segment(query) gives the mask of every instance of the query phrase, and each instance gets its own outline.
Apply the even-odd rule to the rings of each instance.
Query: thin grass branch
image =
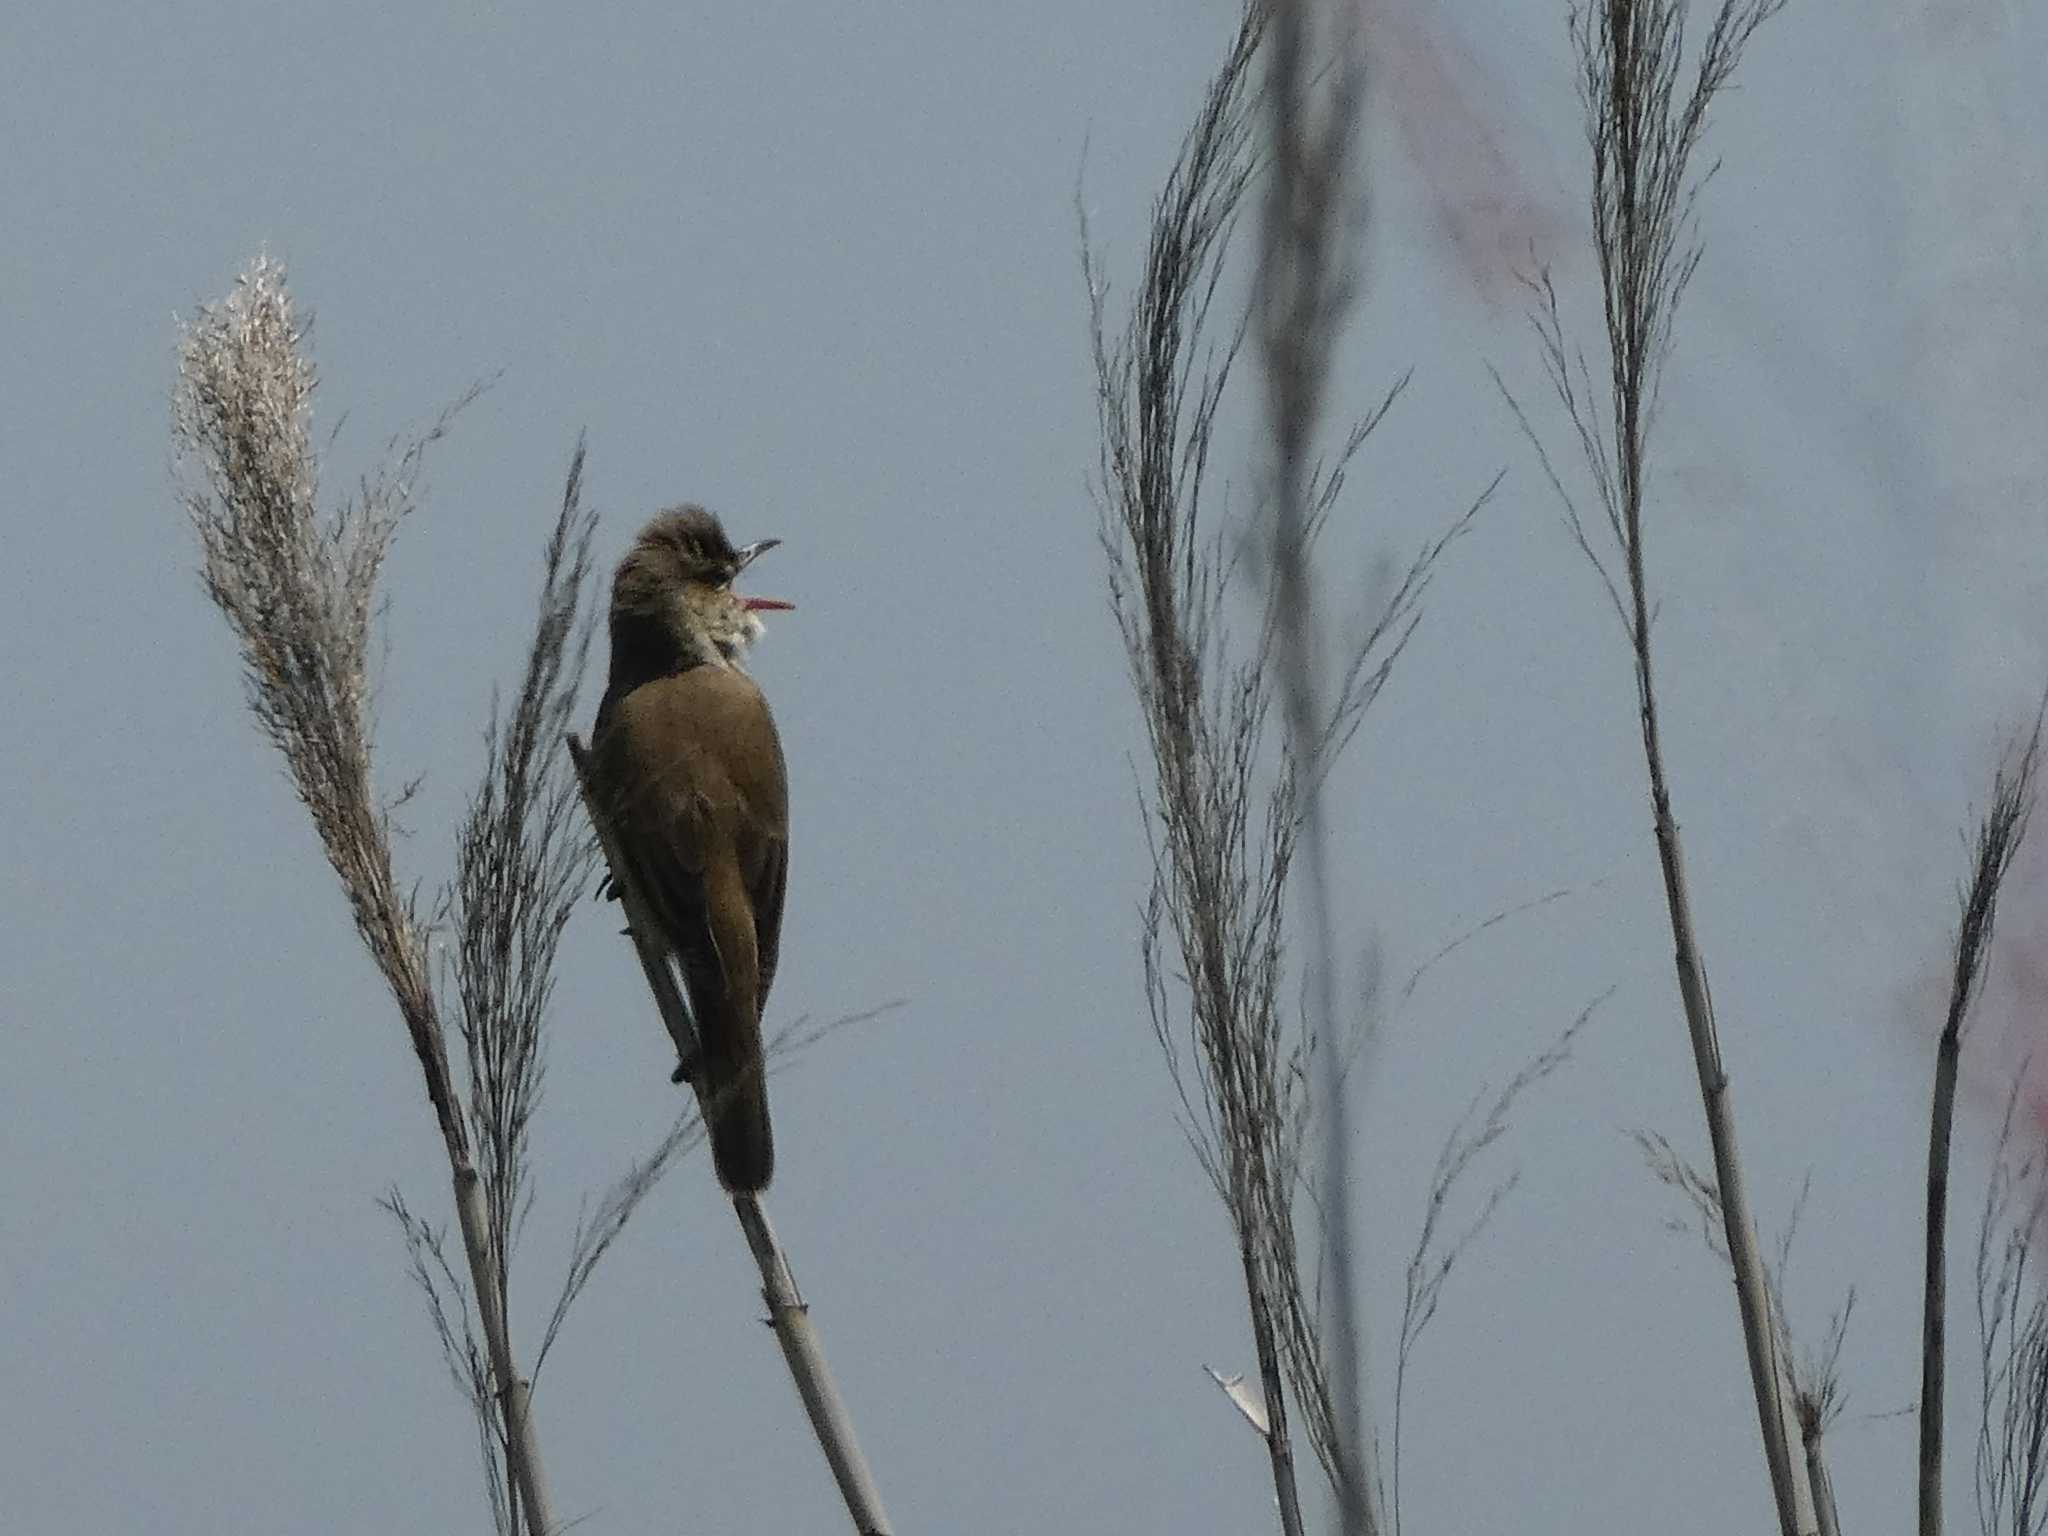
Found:
[[[1382,1502],[1395,1536],[1402,1531],[1401,1469],[1408,1372],[1415,1349],[1437,1314],[1444,1289],[1455,1267],[1486,1231],[1519,1181],[1518,1168],[1493,1181],[1478,1198],[1477,1208],[1447,1234],[1444,1223],[1478,1163],[1509,1132],[1515,1106],[1524,1095],[1568,1063],[1580,1034],[1612,992],[1612,988],[1588,1004],[1548,1047],[1527,1062],[1489,1102],[1481,1089],[1445,1138],[1430,1179],[1423,1221],[1406,1269],[1402,1314],[1396,1353],[1390,1457],[1390,1485]]]
[[[659,1140],[612,1182],[594,1202],[586,1201],[575,1225],[563,1281],[536,1355],[536,1379],[571,1310],[638,1209],[674,1165],[704,1141],[704,1125],[694,1102],[681,1114]],[[817,1022],[807,1016],[782,1025],[767,1042],[766,1059],[774,1071],[840,1029],[869,1021],[898,1005],[893,1003]]]
[[[1308,1326],[1288,1351],[1288,1297],[1303,1298],[1292,1206],[1306,1106],[1302,1094],[1309,1041],[1288,1041],[1278,999],[1284,890],[1296,834],[1291,770],[1271,799],[1255,783],[1271,697],[1262,660],[1272,626],[1263,623],[1249,658],[1232,651],[1225,611],[1242,537],[1210,514],[1204,495],[1218,417],[1247,326],[1243,315],[1213,334],[1210,323],[1242,199],[1255,171],[1253,66],[1268,25],[1268,8],[1253,0],[1154,201],[1142,273],[1127,319],[1113,331],[1084,211],[1080,245],[1090,301],[1101,447],[1098,500],[1111,597],[1149,739],[1153,773],[1141,792],[1153,865],[1139,945],[1151,1020],[1184,1109],[1183,1129],[1233,1223],[1257,1360],[1268,1453],[1283,1536],[1301,1536],[1303,1525],[1291,1434],[1296,1410],[1326,1469],[1337,1465],[1320,1347]]]

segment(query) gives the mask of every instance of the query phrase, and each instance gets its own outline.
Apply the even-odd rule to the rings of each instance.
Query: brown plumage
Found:
[[[764,1078],[761,1019],[777,964],[788,855],[787,783],[779,737],[763,694],[738,663],[761,630],[756,611],[790,605],[733,593],[733,578],[774,540],[736,550],[716,517],[699,507],[666,510],[647,525],[615,574],[611,612],[611,671],[593,734],[593,767],[625,860],[684,979],[701,1053],[679,1067],[704,1093],[714,1162],[723,1185],[736,1192],[758,1192],[772,1177],[773,1149]]]

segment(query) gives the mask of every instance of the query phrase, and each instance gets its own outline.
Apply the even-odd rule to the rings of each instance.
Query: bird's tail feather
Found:
[[[702,1065],[702,1087],[714,1164],[722,1185],[732,1193],[757,1193],[766,1188],[772,1178],[774,1159],[773,1140],[760,1051],[740,1052],[737,1060],[723,1051],[709,1054]]]

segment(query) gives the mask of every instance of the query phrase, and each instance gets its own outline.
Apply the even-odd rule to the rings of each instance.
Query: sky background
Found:
[[[657,506],[701,499],[741,537],[782,536],[757,585],[795,600],[756,655],[790,758],[795,848],[776,1014],[825,1016],[903,999],[777,1078],[775,1214],[899,1530],[1239,1533],[1273,1526],[1262,1452],[1199,1368],[1252,1365],[1223,1213],[1185,1148],[1138,982],[1137,722],[1108,612],[1087,481],[1096,455],[1074,195],[1126,295],[1150,197],[1236,20],[1220,0],[1028,6],[16,5],[0,25],[0,453],[11,487],[0,597],[11,743],[0,759],[0,1488],[21,1531],[345,1533],[486,1528],[468,1410],[449,1387],[379,1192],[446,1219],[446,1168],[409,1049],[275,757],[258,742],[171,489],[168,415],[178,324],[263,248],[284,261],[314,327],[330,495],[480,376],[498,380],[430,457],[427,500],[392,555],[377,761],[387,788],[425,774],[399,858],[430,889],[443,878],[493,686],[513,676],[571,443],[587,427],[606,568]],[[1918,1219],[1932,1020],[1971,805],[2048,674],[2043,14],[1984,0],[1890,4],[1874,16],[1797,3],[1763,32],[1712,126],[1707,243],[1664,399],[1652,547],[1672,769],[1759,1222],[1773,1234],[1812,1177],[1790,1300],[1809,1333],[1857,1286],[1832,1470],[1847,1528],[1902,1518],[1917,1384]],[[1561,5],[1373,0],[1368,281],[1338,368],[1337,397],[1361,410],[1410,367],[1414,383],[1360,462],[1321,573],[1340,623],[1381,555],[1410,553],[1505,468],[1502,491],[1443,566],[1423,628],[1332,787],[1341,933],[1398,981],[1489,914],[1564,890],[1440,964],[1384,1021],[1354,1121],[1375,1417],[1430,1163],[1456,1115],[1612,987],[1571,1068],[1529,1101],[1495,1167],[1520,1189],[1453,1280],[1413,1375],[1404,1483],[1411,1530],[1762,1529],[1768,1501],[1729,1288],[1625,1139],[1644,1125],[1706,1156],[1656,876],[1625,656],[1601,597],[1485,373],[1490,361],[1553,429],[1510,270],[1530,250],[1551,264],[1589,346],[1582,145]],[[700,1154],[651,1198],[573,1315],[535,1397],[556,1502],[592,1532],[831,1530],[844,1518],[765,1328],[752,1268]],[[537,1147],[539,1198],[513,1279],[523,1359],[552,1300],[578,1207],[667,1125],[669,1049],[610,914],[587,907],[567,938]],[[1999,1102],[2048,968],[2048,876],[2022,868],[1969,1078],[1974,1111]],[[1968,1343],[1954,1377],[1951,1509],[1968,1519]],[[1988,1141],[1981,1112],[1961,1132],[1959,1219],[1974,1213]],[[1254,471],[1234,428],[1229,478]]]

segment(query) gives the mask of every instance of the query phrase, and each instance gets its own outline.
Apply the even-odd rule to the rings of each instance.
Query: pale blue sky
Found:
[[[900,1530],[1239,1533],[1271,1525],[1260,1449],[1198,1369],[1251,1363],[1222,1215],[1183,1145],[1139,990],[1133,918],[1144,878],[1131,755],[1142,747],[1107,610],[1086,481],[1096,453],[1072,200],[1078,173],[1111,276],[1127,287],[1149,198],[1236,15],[1225,3],[557,8],[474,4],[19,6],[0,26],[0,448],[12,489],[0,600],[11,715],[0,914],[0,1475],[11,1529],[300,1533],[482,1529],[474,1444],[375,1196],[393,1180],[439,1219],[447,1175],[409,1052],[296,803],[242,711],[230,642],[200,591],[167,473],[175,323],[267,246],[313,311],[332,487],[481,375],[503,374],[430,459],[428,499],[392,559],[379,758],[387,786],[425,772],[404,867],[438,882],[493,684],[515,666],[546,521],[579,427],[607,566],[657,505],[702,499],[742,538],[779,535],[772,589],[797,601],[757,654],[791,759],[795,852],[777,1010],[787,1017],[907,1001],[778,1079],[775,1212]],[[1674,771],[1760,1220],[1774,1229],[1809,1168],[1814,1185],[1792,1299],[1809,1327],[1858,1285],[1835,1477],[1848,1527],[1898,1518],[1911,1422],[1858,1420],[1912,1399],[1927,1042],[1901,1000],[1944,946],[1966,809],[2048,665],[2043,596],[2042,21],[1973,0],[1937,26],[1904,0],[1885,23],[1802,2],[1768,27],[1714,125],[1709,243],[1666,398],[1656,544]],[[1396,978],[1487,914],[1564,886],[1576,892],[1462,950],[1389,1025],[1358,1108],[1374,1368],[1383,1367],[1428,1168],[1449,1121],[1607,987],[1618,989],[1571,1070],[1529,1105],[1509,1152],[1523,1183],[1497,1230],[1454,1279],[1416,1367],[1406,1482],[1411,1530],[1722,1532],[1769,1518],[1729,1291],[1617,1133],[1643,1123],[1704,1147],[1672,985],[1622,650],[1484,369],[1538,398],[1531,341],[1462,274],[1425,179],[1436,97],[1377,95],[1371,276],[1339,382],[1355,408],[1412,365],[1414,386],[1362,460],[1324,579],[1360,591],[1375,550],[1408,551],[1506,466],[1501,496],[1443,568],[1424,628],[1333,788],[1346,943],[1379,937]],[[831,1530],[842,1517],[765,1329],[746,1256],[700,1159],[652,1198],[574,1315],[536,1397],[556,1498],[592,1532]],[[531,1348],[578,1203],[659,1132],[674,1101],[665,1043],[609,914],[590,907],[568,938],[516,1312]],[[1558,215],[1560,279],[1583,317],[1579,127],[1559,5],[1374,0],[1455,56],[1535,201]],[[1966,1130],[1959,1205],[1973,1208],[1984,1149]]]

